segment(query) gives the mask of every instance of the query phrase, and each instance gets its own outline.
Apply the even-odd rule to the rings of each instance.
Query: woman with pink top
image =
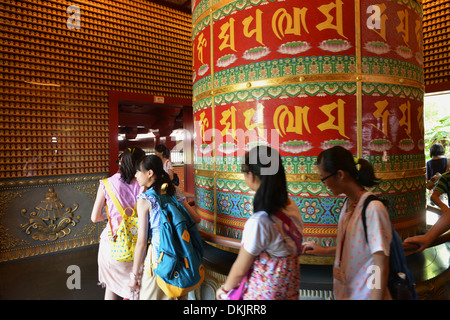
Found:
[[[132,294],[128,286],[129,275],[132,269],[133,262],[120,262],[113,259],[111,255],[110,240],[111,228],[116,231],[122,220],[122,216],[116,208],[110,196],[105,188],[103,181],[101,180],[91,215],[91,219],[94,223],[108,219],[104,208],[106,203],[110,220],[100,236],[100,241],[98,257],[99,270],[99,282],[105,289],[105,300],[112,300],[120,298],[133,299]],[[123,208],[134,208],[136,203],[137,195],[141,193],[142,189],[137,182],[135,178],[135,163],[146,154],[139,148],[129,148],[122,153],[119,171],[115,174],[107,179],[112,190]],[[131,210],[127,210],[126,214],[131,216]]]

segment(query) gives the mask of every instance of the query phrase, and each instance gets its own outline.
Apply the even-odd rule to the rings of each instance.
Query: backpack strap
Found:
[[[148,189],[148,190],[144,192],[148,195],[150,195],[154,197],[158,203],[161,208],[165,202],[163,202],[163,200],[161,196],[162,195],[160,195],[153,189]]]
[[[163,183],[161,186],[161,193],[159,194],[156,192],[154,188],[149,188],[149,189],[145,191],[145,193],[152,196],[156,198],[158,202],[162,205],[168,201],[163,201],[168,197],[170,197],[167,193],[167,189],[168,185],[167,183]],[[164,195],[166,195],[168,196],[166,198]]]
[[[130,207],[128,207],[124,210],[122,206],[115,195],[109,182],[107,178],[106,178],[102,180],[104,184],[106,190],[114,204],[114,205],[118,211],[121,215],[123,219],[124,219],[128,218],[125,212],[126,209],[131,209],[133,210],[133,214],[131,214],[135,216],[137,203],[135,205],[134,209]],[[113,231],[109,214],[109,210],[106,210],[111,231],[113,234]]]
[[[409,291],[410,291],[412,300],[417,300],[417,295],[416,291],[414,287],[414,279],[413,275],[408,268],[402,244],[402,240],[396,231],[391,221],[392,238],[390,246],[389,265],[388,288],[392,294],[392,289],[391,287],[394,280],[397,276],[398,272],[405,273]],[[374,195],[369,195],[366,199],[364,203],[363,208],[361,215],[366,238],[366,242],[368,243],[367,229],[366,220],[366,210],[371,200],[377,200],[381,202],[386,206],[387,202],[386,200],[381,199]]]
[[[125,213],[127,209],[131,209],[133,212],[132,216],[133,214],[135,216],[137,203],[134,206],[134,208],[129,207],[123,208],[113,191],[110,184],[109,183],[108,179],[103,179],[103,183],[105,184],[106,191],[108,192],[109,196],[113,202],[115,207],[116,207],[122,217],[122,218],[126,219],[127,217],[127,215]]]
[[[180,213],[187,217],[191,222],[192,224],[196,224],[195,223],[189,213],[186,209],[178,200],[176,196],[177,195],[170,195],[166,193],[167,183],[163,183],[161,190],[162,188],[161,194],[159,194],[152,188],[145,191],[146,194],[154,197],[161,208],[162,209],[165,205],[170,203],[171,204],[175,206],[179,209]],[[164,211],[162,211],[162,214],[164,214]],[[169,219],[170,221],[170,217],[168,217]]]
[[[109,183],[108,179],[103,179],[103,180],[106,190],[114,204],[117,209],[124,219],[125,211],[115,195]]]
[[[110,228],[110,237],[111,235],[114,242],[116,238],[116,235],[114,234],[112,225],[111,220],[109,214],[109,210],[107,206],[106,205],[106,210],[109,224]],[[104,184],[105,188],[107,192],[110,196],[111,198],[111,192],[114,197],[114,194],[111,189],[110,185],[107,179],[108,178],[106,178],[102,180]]]
[[[366,242],[368,242],[367,228],[366,215],[366,210],[370,202],[376,200],[381,201],[384,205],[384,203],[381,199],[376,196],[372,194],[366,198],[364,202],[363,207],[361,214],[361,218],[363,223],[363,227],[364,229]]]
[[[153,196],[156,200],[161,209],[161,214],[164,214],[170,222],[171,220],[171,218],[165,214],[164,210],[162,210],[165,204],[169,201],[168,197],[170,196],[165,193],[165,191],[163,194],[159,194],[152,188],[144,192],[148,195]]]

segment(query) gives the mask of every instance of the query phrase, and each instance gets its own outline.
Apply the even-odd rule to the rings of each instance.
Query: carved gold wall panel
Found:
[[[33,240],[37,240],[44,241],[49,240],[54,241],[64,237],[71,233],[71,227],[75,227],[81,217],[73,214],[78,209],[79,205],[74,202],[74,208],[66,207],[57,196],[53,188],[49,188],[43,200],[41,200],[39,205],[35,207],[33,212],[27,212],[27,209],[22,209],[21,214],[28,222],[19,226],[29,235],[32,235]]]
[[[86,175],[14,180],[0,182],[0,262],[18,259],[90,245],[98,243],[100,234],[106,223],[91,223],[90,217],[98,186],[98,181],[107,175],[94,175]]]

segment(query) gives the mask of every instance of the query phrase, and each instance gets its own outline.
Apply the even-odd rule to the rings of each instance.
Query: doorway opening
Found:
[[[171,161],[180,180],[180,188],[183,192],[194,194],[193,162],[191,160],[193,156],[193,124],[192,101],[187,99],[117,92],[109,92],[110,122],[110,175],[114,174],[118,169],[117,161],[119,154],[129,147],[140,147],[148,154],[153,154],[156,145],[163,144],[171,150]]]

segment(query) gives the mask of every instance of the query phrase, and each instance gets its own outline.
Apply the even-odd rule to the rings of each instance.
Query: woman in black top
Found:
[[[448,159],[444,156],[445,154],[445,150],[442,144],[438,143],[431,145],[430,152],[430,156],[432,159],[427,162],[427,181],[431,179],[438,172],[442,174],[448,170]]]

